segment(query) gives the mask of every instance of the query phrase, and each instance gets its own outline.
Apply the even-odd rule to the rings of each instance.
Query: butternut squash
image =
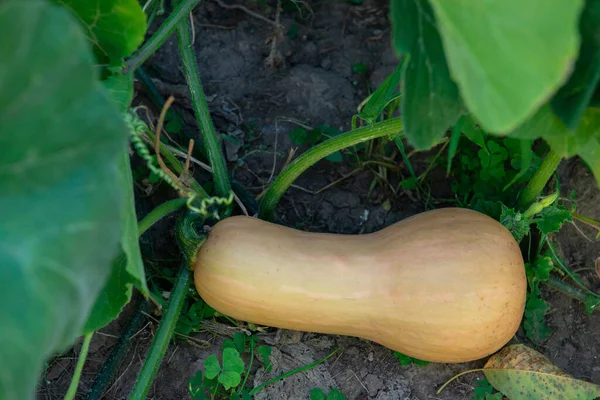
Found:
[[[360,235],[309,233],[247,217],[238,216],[225,219],[215,225],[197,255],[194,276],[196,288],[203,299],[216,310],[232,317],[257,324],[296,330],[362,337],[415,358],[436,362],[464,362],[482,358],[498,350],[514,336],[523,316],[526,294],[526,279],[523,259],[518,245],[508,230],[486,215],[468,209],[448,208],[422,213],[401,221],[375,233]]]

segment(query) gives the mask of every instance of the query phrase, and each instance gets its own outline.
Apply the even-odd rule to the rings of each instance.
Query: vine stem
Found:
[[[167,215],[177,210],[186,204],[187,199],[183,198],[177,198],[165,202],[161,204],[148,213],[138,224],[138,236],[140,236],[150,228],[154,224],[161,219]]]
[[[475,369],[464,371],[454,376],[447,381],[440,387],[436,393],[438,395],[440,394],[447,385],[456,379],[462,376],[470,373],[483,371],[485,369],[478,368],[480,369]]]
[[[519,205],[521,209],[525,209],[535,202],[549,180],[556,170],[562,159],[560,155],[551,149],[547,154],[539,168],[521,194],[519,200]]]
[[[563,293],[568,296],[585,304],[590,297],[587,293],[582,290],[567,283],[555,277],[551,276],[545,283],[549,286]]]
[[[198,4],[200,0],[186,0],[180,2],[162,24],[159,28],[126,63],[125,72],[135,70],[145,62],[170,36],[176,28],[178,24],[181,20],[185,20],[194,7]]]
[[[85,335],[74,374],[67,392],[64,398],[66,400],[71,400],[75,399],[75,397],[79,383],[81,375],[87,356],[89,348],[90,343],[94,332],[91,332]]]
[[[174,287],[170,294],[168,306],[164,315],[160,322],[144,364],[129,398],[131,400],[145,400],[148,392],[161,363],[173,333],[187,293],[190,280],[190,271],[186,261],[181,267]]]
[[[266,191],[259,208],[259,217],[263,219],[272,220],[274,216],[275,208],[284,193],[301,174],[321,159],[331,154],[344,148],[348,147],[380,137],[395,135],[399,134],[402,130],[403,126],[401,118],[394,118],[365,127],[353,130],[331,138],[312,148],[304,153],[285,168]]]
[[[98,400],[102,398],[116,371],[130,347],[131,340],[135,333],[139,328],[143,319],[144,313],[148,306],[148,302],[141,298],[136,306],[134,313],[127,323],[117,342],[113,348],[110,354],[102,366],[87,396],[86,400]]]
[[[200,132],[207,151],[208,158],[213,171],[215,187],[217,195],[223,197],[228,197],[231,190],[225,163],[218,139],[210,114],[198,71],[198,67],[192,45],[190,31],[191,26],[187,19],[182,19],[177,26],[177,34],[179,47],[183,68],[196,118],[200,126]]]

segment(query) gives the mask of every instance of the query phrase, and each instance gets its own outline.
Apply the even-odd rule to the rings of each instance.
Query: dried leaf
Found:
[[[524,345],[517,344],[506,347],[491,357],[486,364],[483,371],[489,382],[498,390],[510,399],[519,399],[544,400],[549,399],[590,400],[600,396],[600,386],[574,378],[553,364],[542,354]]]

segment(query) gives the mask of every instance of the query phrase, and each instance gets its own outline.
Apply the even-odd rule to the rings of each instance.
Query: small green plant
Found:
[[[353,72],[359,75],[365,75],[368,71],[368,67],[363,63],[355,63],[357,64],[353,64],[352,67]]]
[[[406,366],[413,364],[419,366],[424,366],[430,364],[430,362],[417,359],[406,355],[396,351],[394,351],[394,357],[398,359],[401,365]]]
[[[346,400],[346,398],[337,388],[333,389],[326,394],[322,389],[318,388],[313,388],[310,392],[310,400]]]
[[[272,368],[269,357],[272,349],[268,346],[257,346],[258,341],[256,337],[252,335],[248,336],[239,332],[234,334],[233,338],[224,341],[219,359],[214,353],[204,360],[205,372],[199,371],[189,380],[189,392],[193,399],[251,399],[250,389],[245,387],[254,359],[255,350],[261,358],[267,372]],[[247,367],[242,355],[249,355],[249,361]]]
[[[253,335],[249,335],[239,332],[234,334],[232,339],[228,339],[223,342],[220,357],[214,354],[206,358],[204,362],[205,372],[199,371],[189,380],[188,386],[190,395],[193,399],[210,400],[220,399],[239,400],[251,400],[256,393],[273,383],[285,378],[311,369],[321,364],[334,355],[339,349],[334,351],[322,359],[312,363],[281,374],[254,388],[248,388],[246,385],[256,353],[260,357],[266,372],[270,372],[272,368],[270,357],[272,351],[270,346],[258,345],[258,339]],[[242,356],[249,358],[247,366]],[[330,397],[334,399],[343,399],[338,397]]]
[[[313,146],[333,137],[338,136],[341,132],[333,127],[326,125],[322,125],[317,127],[308,129],[304,127],[298,127],[289,132],[290,139],[292,143],[298,146],[306,145]],[[343,157],[341,151],[337,151],[325,157],[328,161],[337,163],[343,161]]]
[[[474,389],[474,393],[473,400],[503,400],[503,394],[496,391],[487,379],[481,379],[476,382]]]

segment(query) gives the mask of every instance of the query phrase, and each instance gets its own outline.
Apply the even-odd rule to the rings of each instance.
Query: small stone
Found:
[[[332,60],[328,57],[323,59],[322,59],[320,64],[321,68],[325,69],[326,70],[330,70],[332,66]]]
[[[368,374],[363,380],[363,384],[364,384],[368,391],[369,396],[374,397],[372,396],[376,396],[379,391],[379,390],[383,389],[383,383],[376,375],[372,374]]]
[[[346,351],[346,354],[352,356],[356,356],[360,354],[360,350],[355,346],[351,346],[353,347],[349,347]]]
[[[373,362],[374,360],[374,354],[371,350],[371,352],[369,352],[367,356],[367,360],[370,362]]]
[[[564,353],[566,357],[570,359],[574,357],[576,353],[576,348],[570,342],[566,342],[564,346]]]

